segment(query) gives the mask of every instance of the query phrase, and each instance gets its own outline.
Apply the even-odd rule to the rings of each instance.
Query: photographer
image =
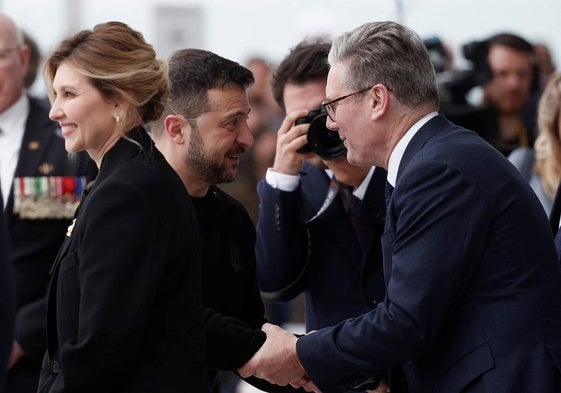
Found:
[[[473,43],[463,48],[465,55],[474,65],[473,74],[466,74],[474,79],[462,78],[461,82],[472,83],[470,87],[481,85],[483,90],[483,100],[476,106],[455,108],[444,115],[457,124],[476,131],[488,142],[507,157],[516,147],[531,147],[535,141],[536,107],[539,87],[538,72],[533,46],[521,37],[505,33],[495,35],[484,41]],[[467,86],[456,80],[452,90]]]
[[[278,67],[272,82],[275,99],[287,114],[278,132],[277,147],[274,163],[258,186],[260,201],[256,248],[258,281],[264,298],[279,301],[291,300],[301,293],[305,293],[305,314],[307,331],[329,326],[373,309],[385,295],[380,238],[384,228],[385,207],[384,190],[387,172],[381,168],[351,166],[346,158],[346,150],[338,135],[325,127],[326,114],[319,109],[324,98],[328,71],[327,57],[331,44],[302,42],[291,51]],[[333,105],[346,105],[354,96],[333,101]],[[349,209],[345,206],[356,208],[356,214]]]
[[[423,40],[423,43],[428,51],[431,62],[436,73],[438,87],[440,99],[440,110],[444,115],[451,116],[474,111],[473,105],[469,104],[467,98],[468,93],[475,87],[483,85],[491,79],[492,75],[487,60],[487,41],[474,41],[462,46],[463,55],[469,64],[469,67],[464,69],[454,69],[452,53],[448,46],[438,37],[434,36]]]

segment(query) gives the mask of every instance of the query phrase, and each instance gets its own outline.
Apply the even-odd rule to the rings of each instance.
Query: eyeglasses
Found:
[[[324,108],[331,121],[335,121],[336,110],[339,102],[347,98],[358,94],[363,93],[371,89],[373,86],[367,88],[348,94],[327,102],[322,102],[321,106]]]
[[[20,47],[16,46],[18,47],[10,47],[2,49],[0,49],[0,68],[8,66],[10,63],[10,54],[14,51],[19,50]]]

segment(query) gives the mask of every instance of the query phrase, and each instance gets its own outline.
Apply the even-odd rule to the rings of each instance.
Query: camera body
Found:
[[[442,73],[437,75],[439,86],[450,103],[455,106],[462,106],[467,104],[466,97],[469,91],[476,86],[482,86],[493,78],[492,72],[488,63],[487,58],[489,47],[489,43],[486,39],[485,41],[476,41],[470,42],[462,46],[462,51],[465,59],[469,62],[470,66],[467,70],[453,71]]]
[[[330,130],[326,127],[327,114],[322,106],[309,112],[307,116],[300,118],[295,121],[295,125],[304,124],[310,124],[307,135],[308,143],[297,150],[300,153],[304,153],[313,152],[323,159],[328,160],[335,160],[346,155],[347,151],[337,132]]]
[[[431,37],[424,40],[422,40],[429,54],[430,59],[437,74],[446,71],[447,67],[446,67],[448,59],[447,60],[448,54],[447,56],[446,50],[440,38],[436,37]]]

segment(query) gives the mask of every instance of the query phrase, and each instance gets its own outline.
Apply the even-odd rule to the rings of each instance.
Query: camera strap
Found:
[[[344,185],[333,176],[332,176],[329,188],[324,201],[322,205],[316,214],[310,219],[305,221],[306,225],[310,223],[323,214],[332,203],[339,191]]]

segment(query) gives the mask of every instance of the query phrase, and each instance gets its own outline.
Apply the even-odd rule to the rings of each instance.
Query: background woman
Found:
[[[527,180],[542,204],[547,214],[550,214],[557,188],[561,179],[561,73],[557,73],[550,78],[540,98],[538,109],[538,135],[533,150],[529,148],[518,148],[510,154],[509,159]]]

